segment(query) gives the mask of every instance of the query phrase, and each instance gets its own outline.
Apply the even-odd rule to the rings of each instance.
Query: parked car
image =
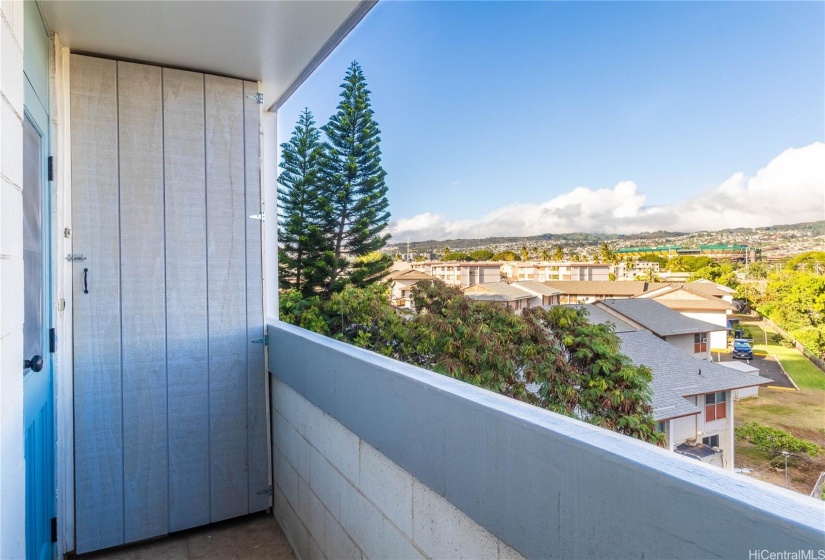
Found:
[[[732,354],[733,358],[747,359],[749,360],[753,358],[753,352],[752,347],[748,340],[742,339],[736,339],[733,341]]]

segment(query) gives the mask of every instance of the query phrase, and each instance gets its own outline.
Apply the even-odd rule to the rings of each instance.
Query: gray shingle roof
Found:
[[[700,409],[688,401],[685,397],[719,391],[723,391],[771,383],[772,379],[740,372],[727,367],[690,356],[647,331],[617,332],[621,342],[621,352],[629,357],[635,364],[649,366],[654,377],[650,385],[653,395],[654,420],[658,421],[698,413]]]
[[[636,322],[657,335],[663,337],[684,334],[702,333],[727,330],[723,327],[688,317],[653,299],[637,298],[639,299],[606,299],[596,304],[596,306],[604,305],[614,310],[630,320]]]
[[[588,312],[588,321],[593,324],[600,323],[598,324],[613,323],[615,333],[624,332],[637,331],[638,329],[625,322],[593,304],[582,304],[580,305],[572,305],[571,307],[581,308]]]

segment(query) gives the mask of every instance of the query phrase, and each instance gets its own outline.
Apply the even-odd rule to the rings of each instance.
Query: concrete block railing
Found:
[[[751,553],[825,549],[825,503],[689,459],[668,451],[311,333],[273,320],[269,325],[275,514],[300,558],[514,558],[520,556],[531,558],[748,558]]]

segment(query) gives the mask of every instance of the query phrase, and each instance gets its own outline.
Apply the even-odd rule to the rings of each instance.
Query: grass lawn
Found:
[[[759,387],[759,398],[739,400],[735,405],[735,423],[754,422],[785,430],[796,436],[813,442],[825,448],[825,374],[808,361],[798,351],[774,343],[772,337],[773,331],[768,331],[768,345],[765,344],[765,334],[761,324],[743,316],[740,321],[747,326],[753,335],[755,353],[775,354],[799,387],[801,391],[780,391]],[[736,441],[735,464],[737,468],[745,467],[754,469],[750,476],[784,487],[784,469],[770,467],[767,456],[749,443]],[[793,457],[789,463],[789,484],[790,488],[806,495],[810,493],[821,472],[825,472],[825,454],[813,458],[803,455]]]
[[[820,370],[794,348],[789,348],[775,343],[773,339],[774,331],[765,325],[744,317],[739,321],[750,330],[754,343],[754,353],[775,354],[787,372],[801,389],[811,388],[825,390],[825,373]],[[765,344],[765,330],[769,331],[767,335],[768,345]]]

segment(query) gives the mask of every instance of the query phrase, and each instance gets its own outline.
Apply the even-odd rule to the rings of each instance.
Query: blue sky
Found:
[[[372,94],[371,99],[382,134],[382,147],[396,240],[573,231],[628,232],[662,228],[687,230],[825,219],[825,2],[406,2],[382,0],[279,111],[279,136],[285,142],[305,105],[322,125],[334,113],[344,72],[353,59],[361,64]],[[760,199],[756,207],[734,209],[737,199]]]

